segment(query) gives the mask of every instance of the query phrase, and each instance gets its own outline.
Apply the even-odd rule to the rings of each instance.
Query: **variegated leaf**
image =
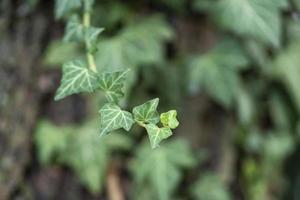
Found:
[[[113,103],[107,103],[99,110],[101,122],[100,120],[100,134],[103,135],[117,129],[122,128],[128,131],[130,130],[134,122],[132,115],[132,114],[128,112],[123,110],[117,105]]]

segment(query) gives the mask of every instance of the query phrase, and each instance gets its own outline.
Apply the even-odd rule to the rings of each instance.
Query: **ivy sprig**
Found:
[[[99,110],[100,118],[100,135],[106,135],[113,131],[122,128],[129,132],[135,123],[145,128],[148,134],[152,148],[158,147],[160,142],[173,134],[171,129],[175,129],[180,124],[176,118],[177,113],[174,109],[160,115],[157,111],[159,100],[160,99],[156,98],[133,108],[132,112],[125,111],[119,106],[119,101],[124,95],[123,89],[129,69],[128,70],[106,73],[98,72],[94,56],[97,51],[97,38],[105,28],[92,27],[91,22],[91,15],[93,0],[56,0],[56,17],[60,19],[75,9],[81,9],[83,12],[81,21],[78,14],[71,15],[68,19],[64,41],[69,42],[76,42],[85,44],[86,54],[86,59],[77,59],[63,64],[63,73],[60,86],[56,92],[55,100],[60,100],[70,95],[85,92],[90,93],[98,91],[102,91],[107,99],[107,103]],[[157,125],[160,121],[161,126]]]

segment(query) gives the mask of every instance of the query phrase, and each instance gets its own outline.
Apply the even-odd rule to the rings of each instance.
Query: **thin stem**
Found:
[[[93,54],[91,54],[91,53],[87,51],[86,55],[89,67],[92,71],[97,72],[97,68],[95,62],[95,60]],[[86,28],[90,27],[90,12],[85,11],[83,15],[83,26]],[[88,48],[87,44],[86,43],[86,48]]]
[[[144,122],[136,121],[138,124],[138,125],[143,127],[146,128],[146,124],[142,123]]]

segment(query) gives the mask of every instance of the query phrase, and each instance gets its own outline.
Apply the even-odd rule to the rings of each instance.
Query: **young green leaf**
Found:
[[[162,113],[160,116],[160,120],[164,127],[169,127],[167,128],[175,129],[179,124],[179,123],[176,117],[177,117],[177,111],[175,110],[171,110],[165,113]]]
[[[79,16],[75,15],[73,15],[68,22],[66,28],[65,35],[63,40],[67,42],[72,41],[82,41],[83,39],[83,26],[79,18]]]
[[[67,63],[63,65],[63,76],[61,82],[61,84],[56,93],[55,100],[59,100],[69,95],[82,92],[93,92],[98,86],[97,82],[97,78],[98,78],[96,73],[86,67],[84,62],[80,60],[76,60]]]
[[[81,0],[56,0],[55,3],[55,17],[58,19],[63,17],[63,15],[73,9],[80,8],[81,4]]]
[[[170,128],[163,127],[161,128],[153,124],[149,124],[145,126],[145,127],[149,136],[151,146],[153,149],[159,146],[159,143],[163,140],[171,136],[172,134],[172,132]]]
[[[146,124],[150,123],[153,124],[157,124],[159,121],[159,115],[156,109],[157,109],[158,103],[159,103],[159,99],[157,98],[155,98],[139,106],[137,106],[133,108],[133,112],[134,120],[138,122]]]
[[[103,73],[99,78],[99,86],[102,91],[104,91],[105,95],[109,102],[111,102],[118,103],[119,99],[124,96],[124,93],[122,91],[124,84],[125,78],[129,70],[127,70],[125,71],[116,72],[110,73]]]
[[[94,54],[97,50],[97,38],[100,33],[104,30],[104,28],[88,27],[84,29],[84,37],[88,52],[92,54]]]
[[[128,131],[130,130],[134,122],[132,115],[132,114],[126,111],[121,110],[121,108],[117,105],[113,103],[107,103],[99,110],[101,122],[100,123],[100,134],[103,135],[117,129],[122,128]]]

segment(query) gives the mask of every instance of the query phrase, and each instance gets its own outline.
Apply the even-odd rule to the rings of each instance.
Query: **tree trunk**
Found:
[[[0,13],[0,66],[0,199],[7,199],[11,197],[22,181],[26,167],[30,160],[31,152],[31,136],[38,112],[39,100],[37,81],[40,65],[40,60],[44,48],[47,42],[48,29],[51,18],[51,15],[48,3],[44,3],[35,12],[31,12],[27,1],[7,0],[2,0],[0,4],[1,8]]]

